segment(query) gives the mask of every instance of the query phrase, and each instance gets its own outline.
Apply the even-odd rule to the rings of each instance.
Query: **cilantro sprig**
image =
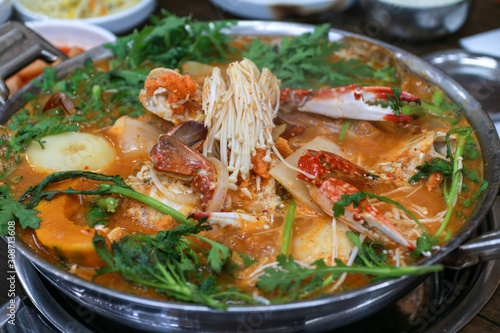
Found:
[[[217,275],[231,262],[232,250],[224,245],[198,234],[202,231],[210,230],[212,228],[202,222],[193,226],[182,225],[170,230],[163,230],[154,235],[146,235],[142,234],[126,236],[109,247],[104,237],[96,233],[93,239],[94,246],[101,259],[106,265],[97,270],[94,277],[115,271],[129,280],[144,286],[151,287],[157,291],[177,300],[196,303],[219,309],[225,309],[229,301],[233,303],[254,303],[252,297],[241,292],[234,288],[229,288],[215,284]],[[205,250],[187,237],[196,238],[209,245],[209,249]]]
[[[329,285],[332,281],[343,273],[360,273],[374,276],[380,279],[387,279],[396,278],[407,275],[420,275],[443,270],[442,265],[398,267],[389,265],[373,265],[370,267],[356,265],[348,266],[340,260],[336,259],[336,266],[327,266],[323,259],[318,260],[312,263],[312,268],[302,266],[289,255],[288,259],[285,255],[281,254],[277,257],[278,267],[268,267],[264,269],[264,274],[260,276],[256,284],[259,289],[266,293],[274,293],[278,297],[272,302],[282,302],[301,299],[308,297]]]
[[[36,210],[27,208],[18,201],[16,200],[10,195],[8,187],[5,185],[0,188],[0,236],[6,236],[8,233],[9,222],[18,221],[23,229],[30,227],[35,229],[39,227],[41,219],[34,214],[40,213]]]
[[[112,214],[116,212],[116,208],[120,205],[118,200],[112,197],[101,198],[96,200],[94,204],[91,205],[88,211],[85,215],[86,220],[88,225],[93,228],[97,224],[102,224],[107,225]]]
[[[169,68],[178,68],[183,61],[190,60],[206,63],[224,60],[227,53],[234,50],[229,43],[232,38],[228,35],[222,33],[221,29],[228,27],[233,23],[229,21],[201,22],[188,17],[178,17],[164,10],[162,12],[163,18],[154,17],[150,18],[154,25],[145,27],[140,31],[135,30],[132,34],[118,38],[114,44],[106,44],[105,47],[111,50],[118,58],[121,63],[122,68],[133,69],[144,66],[144,62],[150,62],[154,64]]]
[[[413,176],[407,181],[410,183],[417,182],[423,178],[428,178],[431,174],[435,172],[440,172],[444,174],[444,178],[448,178],[452,175],[453,171],[453,167],[451,163],[447,160],[440,158],[434,158],[431,162],[427,162],[422,165],[416,168],[420,171]]]
[[[344,46],[339,43],[329,41],[328,36],[330,26],[325,24],[316,27],[313,32],[291,37],[284,37],[278,45],[266,43],[256,39],[249,44],[243,56],[250,59],[260,68],[269,68],[281,81],[281,87],[295,89],[316,88],[310,83],[315,80],[319,84],[333,87],[347,85],[358,82],[363,78],[375,78],[387,82],[395,82],[395,68],[388,66],[376,69],[369,64],[363,63],[361,59],[353,58],[349,59],[341,58],[336,61],[332,61],[332,56]]]

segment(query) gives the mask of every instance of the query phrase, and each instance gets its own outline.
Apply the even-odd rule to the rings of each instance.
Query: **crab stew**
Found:
[[[231,36],[220,32],[229,22],[204,23],[167,14],[154,25],[117,40],[116,44],[106,46],[116,56],[94,63],[89,59],[69,77],[57,78],[57,69],[47,68],[37,84],[41,91],[0,130],[2,174],[0,231],[7,234],[7,221],[16,220],[19,237],[35,251],[82,278],[129,293],[199,304],[224,309],[229,305],[277,303],[316,297],[360,287],[373,279],[415,275],[440,270],[440,266],[413,266],[422,256],[430,256],[461,227],[487,183],[482,180],[482,161],[477,141],[460,108],[438,89],[409,71],[382,48],[357,38],[344,38],[341,43],[328,41],[328,26],[318,26],[313,32],[298,36],[279,37]]]

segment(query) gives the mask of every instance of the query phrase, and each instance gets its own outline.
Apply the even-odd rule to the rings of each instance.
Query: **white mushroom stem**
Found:
[[[264,161],[271,162],[271,148],[275,145],[271,134],[274,127],[273,119],[278,113],[280,92],[279,88],[280,82],[269,70],[264,68],[261,74],[255,64],[247,59],[232,63],[227,70],[227,79],[223,78],[219,68],[214,68],[211,76],[205,79],[203,90],[203,110],[205,114],[205,124],[209,129],[208,135],[203,147],[203,155],[218,157],[227,166],[230,173],[230,189],[235,190],[238,178],[247,179],[253,166],[251,159],[256,153],[256,149],[262,149],[266,151]]]

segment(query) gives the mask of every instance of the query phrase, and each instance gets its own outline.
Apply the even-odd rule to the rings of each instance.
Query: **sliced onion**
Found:
[[[222,162],[217,159],[213,157],[206,158],[212,163],[215,168],[217,175],[217,179],[215,191],[212,199],[207,209],[207,212],[220,212],[226,199],[229,187],[229,173],[226,166]]]
[[[198,196],[194,193],[190,194],[180,193],[176,193],[170,190],[162,184],[159,178],[154,170],[151,168],[149,174],[154,184],[163,195],[170,200],[178,203],[195,205],[198,201]]]

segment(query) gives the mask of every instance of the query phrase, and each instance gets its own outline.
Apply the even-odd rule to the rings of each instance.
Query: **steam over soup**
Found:
[[[328,26],[318,26],[314,32],[294,37],[227,36],[219,32],[227,22],[201,23],[167,14],[157,25],[118,39],[110,48],[116,56],[93,64],[90,59],[70,76],[56,80],[55,69],[45,69],[40,92],[1,129],[3,178],[0,221],[17,220],[19,236],[37,252],[85,279],[133,293],[224,308],[231,304],[256,304],[292,301],[351,289],[367,284],[373,277],[390,278],[439,271],[441,266],[413,267],[418,258],[431,255],[461,227],[487,183],[482,181],[482,161],[474,134],[458,106],[438,89],[406,69],[381,48],[354,38],[345,38],[341,44],[328,42]]]

